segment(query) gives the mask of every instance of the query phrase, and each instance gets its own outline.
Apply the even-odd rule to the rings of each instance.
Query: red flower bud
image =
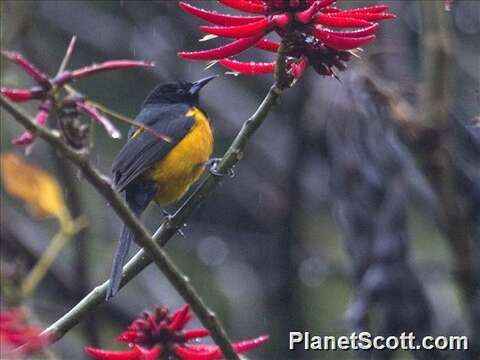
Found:
[[[317,26],[313,29],[312,34],[326,45],[332,48],[339,50],[347,50],[356,48],[361,46],[374,40],[376,35],[372,35],[366,36],[353,38],[349,37],[335,35],[331,33],[326,31],[320,26]]]
[[[269,26],[269,21],[265,18],[258,21],[243,25],[227,27],[204,26],[200,26],[200,30],[207,33],[216,35],[224,37],[241,38],[263,35]]]
[[[321,12],[327,14],[332,14],[337,13],[342,11],[341,9],[331,6],[320,9],[322,10],[321,11]]]
[[[384,13],[369,13],[361,11],[356,12],[352,11],[341,11],[343,12],[336,13],[335,16],[340,17],[352,17],[356,19],[359,19],[369,21],[375,21],[388,19],[392,19],[396,18],[396,16],[392,14]]]
[[[116,129],[108,118],[101,114],[98,110],[93,107],[89,105],[79,101],[77,104],[77,110],[86,114],[92,118],[100,123],[111,137],[115,139],[121,138],[121,133]]]
[[[243,341],[235,343],[234,346],[236,352],[240,353],[247,352],[263,344],[268,341],[269,337],[268,335],[264,335],[257,338]]]
[[[223,59],[218,62],[226,68],[239,73],[250,75],[255,75],[271,73],[275,72],[275,62],[268,63],[248,62],[242,62],[234,60],[228,59]]]
[[[30,100],[34,98],[34,94],[31,90],[25,89],[16,89],[4,87],[0,87],[0,92],[1,94],[9,99],[14,102],[24,102]]]
[[[259,3],[250,2],[245,0],[216,0],[219,2],[231,8],[242,11],[252,13],[260,14],[264,14],[266,10],[265,6],[263,4]]]
[[[237,16],[220,14],[202,9],[193,6],[189,4],[184,2],[180,2],[179,5],[183,10],[193,15],[217,25],[226,26],[235,26],[247,24],[258,21],[264,18],[261,16]]]
[[[387,5],[377,5],[375,6],[366,7],[350,9],[340,11],[345,14],[346,13],[380,13],[391,8]]]
[[[19,146],[29,145],[33,143],[35,137],[34,136],[31,132],[27,131],[25,131],[17,138],[12,140],[12,144]]]
[[[251,47],[261,39],[261,35],[252,37],[244,38],[234,41],[226,45],[212,49],[202,51],[192,52],[181,52],[176,55],[182,58],[196,60],[217,60],[233,56],[238,54]]]
[[[370,26],[363,29],[356,30],[352,31],[333,31],[329,29],[323,28],[322,29],[323,33],[339,36],[345,37],[356,38],[365,36],[370,35],[374,32],[379,28],[379,23],[375,23]]]
[[[337,17],[335,13],[335,15],[329,15],[318,13],[313,17],[313,22],[319,24],[332,27],[344,28],[349,27],[363,27],[370,26],[373,24],[368,21],[351,17]]]
[[[306,24],[311,21],[313,15],[322,7],[328,6],[329,5],[334,2],[336,1],[334,0],[325,0],[323,1],[314,1],[311,5],[310,7],[303,11],[299,12],[295,14],[295,18],[300,22],[304,24]]]
[[[191,318],[190,309],[189,305],[185,304],[172,315],[172,320],[171,324],[167,327],[169,331],[178,331],[182,329]]]
[[[209,336],[209,331],[205,329],[194,329],[190,330],[187,330],[183,332],[183,335],[186,340],[192,340],[204,337]]]
[[[217,346],[213,345],[197,345],[181,346],[175,345],[173,350],[178,357],[183,360],[218,360],[223,358],[223,355],[221,351]],[[236,353],[241,353],[247,352],[259,346],[268,341],[269,337],[267,336],[262,336],[255,339],[247,340],[235,343],[233,345]]]
[[[52,86],[47,76],[28,61],[19,53],[14,51],[2,50],[1,54],[6,57],[13,62],[23,69],[26,73],[36,81],[43,87],[48,89]]]
[[[85,347],[85,351],[90,355],[95,358],[99,360],[155,360],[159,359],[162,352],[162,349],[159,347],[154,347],[150,349],[141,348],[140,346],[134,345],[131,350],[127,351],[111,351],[89,347]]]
[[[52,105],[51,101],[47,100],[39,106],[39,110],[35,118],[35,123],[38,125],[43,126],[47,123],[49,113]],[[11,141],[15,145],[20,145],[18,146],[28,145],[32,144],[35,139],[35,135],[29,131],[25,131],[20,135],[21,136]]]
[[[222,353],[218,347],[211,345],[197,345],[181,346],[175,345],[173,349],[174,353],[182,360],[218,360],[222,358]]]
[[[111,60],[113,61],[108,61],[98,64],[94,64],[90,66],[79,69],[72,71],[72,77],[74,80],[100,72],[104,71],[124,69],[139,67],[154,67],[156,63],[152,62],[139,61],[131,60]]]

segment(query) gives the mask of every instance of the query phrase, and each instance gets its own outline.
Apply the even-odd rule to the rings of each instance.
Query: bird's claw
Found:
[[[209,168],[209,172],[213,175],[215,176],[222,177],[226,174],[230,177],[234,177],[235,175],[233,168],[228,169],[226,173],[222,173],[220,172],[216,169],[218,165],[221,160],[221,158],[213,158],[209,160],[208,160],[205,165]]]
[[[163,209],[161,209],[162,213],[166,219],[167,222],[170,222],[173,217],[170,213]],[[180,236],[185,237],[185,233],[181,229],[177,229],[176,231]],[[183,227],[185,227],[188,225],[184,224],[183,223]]]

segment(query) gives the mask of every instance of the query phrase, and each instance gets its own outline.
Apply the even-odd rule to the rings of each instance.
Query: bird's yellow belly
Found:
[[[213,150],[213,133],[208,120],[202,112],[196,108],[187,113],[187,116],[194,116],[196,120],[188,134],[161,160],[150,169],[146,174],[147,178],[154,181],[157,185],[158,190],[155,196],[155,201],[161,205],[167,205],[180,199],[188,190],[193,183],[199,178],[203,171],[205,166],[205,162],[209,160]]]

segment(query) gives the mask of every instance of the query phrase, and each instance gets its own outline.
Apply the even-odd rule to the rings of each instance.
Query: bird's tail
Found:
[[[131,244],[134,239],[134,234],[128,226],[124,225],[115,253],[108,287],[106,296],[106,300],[108,300],[116,295],[119,291],[122,278],[122,270]],[[150,202],[156,191],[156,187],[154,183],[149,181],[137,182],[126,189],[126,201],[133,213],[139,218]]]
[[[109,285],[107,291],[106,300],[107,300],[115,296],[119,290],[122,277],[122,270],[131,244],[134,238],[134,234],[127,225],[124,225],[122,232],[115,251],[113,263],[111,272]]]

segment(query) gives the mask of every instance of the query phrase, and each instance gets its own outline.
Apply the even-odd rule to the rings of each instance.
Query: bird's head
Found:
[[[199,92],[207,83],[217,77],[216,75],[197,80],[199,81],[191,82],[181,81],[164,83],[157,86],[152,91],[147,97],[143,105],[144,106],[152,104],[167,103],[187,103],[193,105],[197,105],[199,101]]]

